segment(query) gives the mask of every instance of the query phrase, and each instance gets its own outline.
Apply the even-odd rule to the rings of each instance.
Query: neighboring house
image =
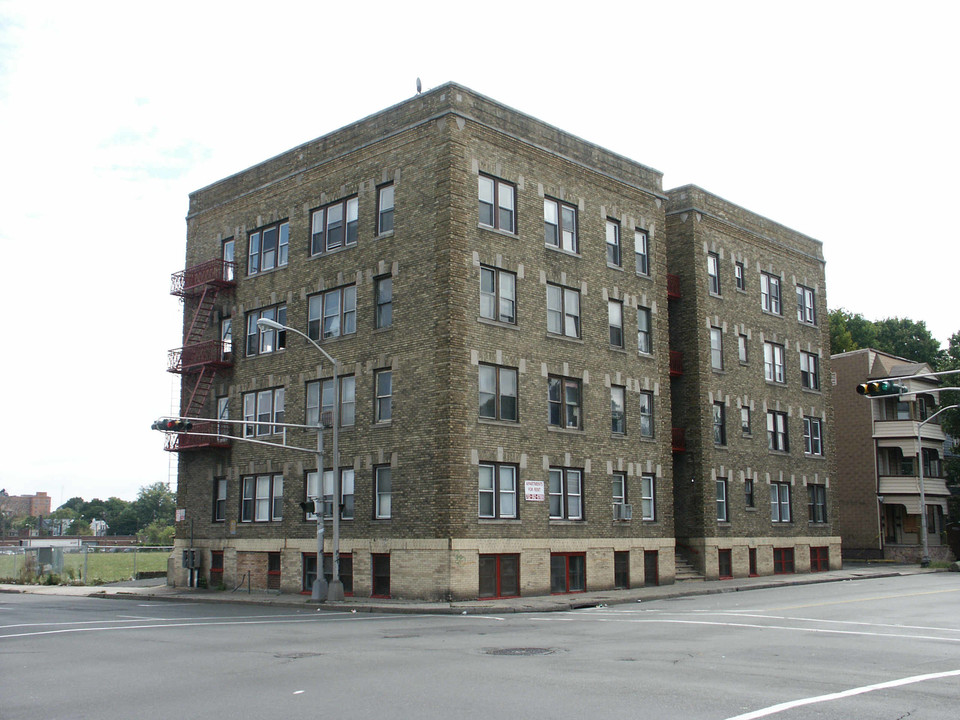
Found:
[[[170,370],[183,375],[181,415],[197,419],[193,435],[170,436],[168,449],[179,453],[177,551],[194,546],[209,584],[230,586],[249,576],[252,587],[309,590],[318,570],[315,516],[300,509],[303,500],[323,495],[326,518],[340,512],[341,574],[346,592],[363,596],[470,598],[560,593],[674,582],[676,537],[708,578],[832,568],[839,564],[830,453],[830,389],[819,382],[826,367],[826,307],[821,244],[693,187],[663,192],[662,174],[454,84],[446,84],[190,194],[185,270],[174,274],[173,293],[184,299],[184,346],[170,352]],[[284,429],[280,423],[313,425],[333,414],[332,364],[299,335],[257,326],[261,318],[304,332],[339,361],[341,497],[334,504],[330,430],[322,477],[313,454],[230,439],[229,435],[305,448],[316,447],[316,430]],[[178,563],[169,580],[183,585],[189,572]],[[325,550],[332,548],[328,519]]]
[[[38,492],[33,495],[2,495],[2,507],[10,517],[22,517],[26,516],[37,517],[47,517],[51,512],[51,497],[45,492]]]
[[[838,471],[840,478],[841,511],[840,522],[844,557],[854,559],[888,559],[911,562],[920,561],[922,552],[918,444],[922,450],[927,539],[931,560],[948,559],[950,550],[943,541],[948,493],[943,473],[944,433],[937,418],[924,422],[937,412],[939,380],[914,376],[933,372],[929,366],[872,349],[862,349],[832,356],[834,376],[834,400],[837,426],[844,429],[837,437]],[[856,387],[867,380],[899,378],[901,384],[918,394],[869,398],[857,393]]]

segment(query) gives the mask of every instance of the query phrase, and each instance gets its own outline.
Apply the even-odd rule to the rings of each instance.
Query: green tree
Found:
[[[153,546],[164,546],[173,544],[175,530],[173,526],[165,524],[160,521],[154,521],[143,530],[139,535],[139,541],[143,544]]]
[[[133,504],[133,508],[136,514],[140,528],[145,528],[155,521],[159,521],[166,525],[174,525],[176,502],[175,495],[164,482],[157,482],[141,488],[136,499]]]
[[[90,523],[80,517],[71,523],[67,529],[67,534],[72,536],[85,535],[92,535],[92,529]]]
[[[860,349],[854,341],[851,333],[847,326],[847,320],[849,313],[842,309],[838,309],[829,311],[829,322],[831,354],[836,354],[853,350]]]
[[[915,321],[905,318],[889,318],[876,322],[876,348],[909,360],[928,363],[935,370],[946,357],[938,342],[928,330],[924,321]]]

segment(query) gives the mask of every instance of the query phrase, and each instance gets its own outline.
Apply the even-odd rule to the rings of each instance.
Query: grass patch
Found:
[[[167,560],[171,553],[170,549],[153,549],[135,550],[123,548],[112,551],[98,550],[85,553],[63,553],[63,569],[58,580],[62,582],[69,582],[74,578],[86,585],[97,585],[131,579],[142,573],[165,574],[167,567]],[[25,560],[24,554],[0,554],[0,581],[11,582],[21,582]],[[33,579],[34,582],[49,582],[46,577]]]

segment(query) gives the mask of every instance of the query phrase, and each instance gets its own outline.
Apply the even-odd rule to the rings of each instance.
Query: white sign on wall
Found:
[[[530,480],[525,480],[525,499],[528,501],[545,501],[545,494],[544,481]]]

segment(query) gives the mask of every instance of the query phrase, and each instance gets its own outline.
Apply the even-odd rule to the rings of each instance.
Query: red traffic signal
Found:
[[[184,420],[169,418],[162,418],[151,424],[151,429],[163,432],[189,432],[192,428],[192,423],[188,420]]]

